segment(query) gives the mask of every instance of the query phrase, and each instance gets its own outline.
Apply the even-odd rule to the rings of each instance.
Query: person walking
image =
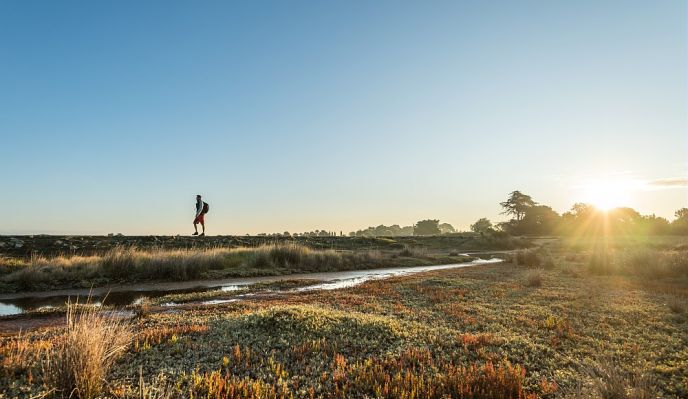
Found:
[[[193,223],[195,231],[192,235],[206,236],[205,235],[205,225],[204,216],[208,211],[209,207],[208,204],[203,201],[201,195],[196,195],[196,215]],[[197,226],[200,223],[202,227],[202,233],[199,235]]]

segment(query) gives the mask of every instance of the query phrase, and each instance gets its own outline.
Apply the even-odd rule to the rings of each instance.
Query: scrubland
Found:
[[[0,345],[0,389],[9,397],[38,395],[130,398],[197,397],[220,398],[340,397],[401,398],[485,398],[564,397],[643,398],[688,396],[688,316],[686,308],[688,285],[685,243],[672,239],[662,243],[614,240],[598,246],[599,241],[583,243],[563,239],[532,250],[517,252],[505,263],[436,271],[367,282],[355,287],[331,291],[307,291],[209,306],[192,306],[172,311],[153,310],[124,318],[86,306],[76,307],[66,325],[4,337]],[[95,354],[83,352],[92,338],[120,328],[126,340]],[[67,384],[58,383],[51,377],[55,358],[66,356],[87,360],[67,370]],[[90,317],[101,317],[102,321],[83,335],[75,334],[75,324]],[[77,375],[93,375],[96,368],[105,376],[99,384],[79,385]],[[600,271],[598,257],[604,249],[605,268]]]

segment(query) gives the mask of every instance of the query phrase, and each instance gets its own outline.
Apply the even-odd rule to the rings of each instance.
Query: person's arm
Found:
[[[198,217],[202,212],[203,206],[202,201],[197,201],[196,206],[197,210],[196,213],[196,217]]]

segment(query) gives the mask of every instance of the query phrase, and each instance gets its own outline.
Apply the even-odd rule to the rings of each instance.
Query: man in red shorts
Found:
[[[196,214],[195,218],[193,222],[195,231],[192,235],[199,235],[197,228],[197,224],[200,223],[202,227],[202,232],[200,236],[205,236],[205,231],[204,216],[207,211],[208,207],[206,203],[202,201],[201,195],[197,195],[196,198],[197,202],[196,203]]]

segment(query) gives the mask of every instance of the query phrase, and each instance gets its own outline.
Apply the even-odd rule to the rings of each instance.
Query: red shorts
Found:
[[[201,213],[201,214],[197,216],[194,220],[193,224],[197,224],[199,223],[204,224],[204,214]]]

